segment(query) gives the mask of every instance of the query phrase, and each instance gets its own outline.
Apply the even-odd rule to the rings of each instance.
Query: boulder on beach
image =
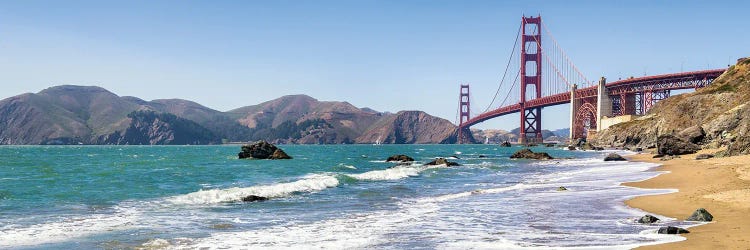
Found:
[[[254,195],[250,195],[243,197],[241,200],[244,202],[254,202],[265,201],[269,199],[266,197]]]
[[[402,162],[410,162],[415,160],[413,158],[406,155],[400,154],[396,155],[393,155],[388,157],[386,161],[387,162],[395,162],[393,161]]]
[[[660,227],[657,232],[659,234],[680,234],[689,233],[689,231],[685,229],[677,227],[672,226],[669,226],[665,227]]]
[[[666,134],[664,135],[660,135],[657,139],[658,150],[658,154],[669,155],[678,155],[691,154],[697,152],[700,148],[696,145],[692,143],[674,135],[670,134]]]
[[[439,157],[441,158],[437,158],[434,160],[425,164],[425,166],[443,165],[450,166],[459,166],[461,165],[455,162],[451,162],[445,159],[446,158]]]
[[[701,126],[697,125],[686,128],[682,131],[679,132],[679,136],[691,143],[697,144],[701,142],[705,137],[705,132]]]
[[[694,158],[697,160],[709,159],[714,157],[714,155],[710,154],[699,154]]]
[[[704,221],[709,222],[713,220],[713,216],[705,209],[704,208],[700,208],[695,211],[694,211],[692,215],[685,220],[688,221]]]
[[[510,142],[506,141],[502,143],[501,142],[500,146],[505,147],[510,147],[512,146]]]
[[[238,155],[240,159],[250,158],[257,159],[293,159],[288,155],[284,151],[272,144],[265,141],[259,141],[253,144],[243,145],[241,151]]]
[[[515,158],[528,159],[546,160],[555,159],[545,152],[536,153],[532,151],[529,149],[521,149],[516,152],[512,155],[509,157],[513,159]]]
[[[660,219],[652,215],[647,214],[637,220],[638,223],[647,224],[655,223],[656,222],[660,220]]]
[[[572,151],[576,150],[576,147],[571,145],[572,146],[568,146],[567,149]]]
[[[605,161],[625,161],[627,160],[618,154],[614,153],[611,153],[605,157],[604,160]]]

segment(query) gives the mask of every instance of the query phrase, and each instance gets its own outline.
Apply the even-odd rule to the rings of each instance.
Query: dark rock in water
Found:
[[[603,148],[601,147],[597,147],[587,142],[583,142],[579,147],[580,150],[603,150]]]
[[[449,158],[456,159],[460,159],[458,156],[454,155],[453,155]]]
[[[701,142],[705,137],[705,132],[701,126],[697,125],[686,128],[682,131],[678,133],[680,137],[681,137],[691,143],[697,144]]]
[[[264,201],[269,200],[267,199],[269,198],[255,195],[249,195],[247,196],[242,198],[241,200],[244,202],[255,202]]]
[[[690,142],[684,140],[674,135],[670,134],[666,134],[658,137],[657,140],[658,150],[658,154],[671,155],[676,155],[691,154],[696,152],[700,149],[698,146]]]
[[[265,141],[258,141],[257,143],[242,146],[241,151],[238,155],[240,159],[250,158],[259,159],[293,159],[282,150],[274,145],[269,143]]]
[[[532,143],[528,143],[530,144],[526,144],[526,147],[535,147],[539,145]]]
[[[276,149],[269,159],[292,159],[292,157],[291,157],[282,150],[280,149]]]
[[[689,231],[685,229],[677,227],[669,226],[665,227],[660,227],[658,230],[658,234],[680,234],[689,233]]]
[[[566,147],[569,149],[567,150],[572,150],[570,151],[576,150],[576,147],[571,145],[571,146]]]
[[[433,165],[438,165],[455,166],[459,166],[461,165],[455,162],[451,162],[447,160],[444,158],[436,158],[436,159],[430,162],[425,164],[426,166]]]
[[[638,224],[639,223],[647,224],[654,223],[660,220],[660,219],[654,216],[650,215],[647,214],[637,220]]]
[[[714,157],[714,155],[710,154],[699,154],[694,158],[697,160],[709,159]]]
[[[528,149],[521,149],[509,157],[512,158],[533,159],[544,160],[546,160],[555,159],[545,152],[536,153]]]
[[[479,155],[478,158],[486,158],[486,156],[484,155]]]
[[[502,143],[501,142],[500,146],[505,147],[510,147],[512,146],[510,142],[506,141]]]
[[[551,143],[550,143],[545,145],[547,147],[553,147],[556,145]]]
[[[694,211],[692,215],[685,220],[690,221],[706,221],[708,222],[713,220],[713,216],[705,209],[704,208],[700,208],[695,211]]]
[[[567,187],[561,186],[557,188],[557,191],[566,191],[569,189],[565,188]]]
[[[620,155],[615,153],[612,153],[608,155],[604,158],[604,161],[626,161],[626,159],[621,156]]]
[[[414,161],[414,159],[406,155],[398,154],[400,155],[393,155],[388,157],[386,161],[387,162],[397,161],[400,162],[407,162]]]

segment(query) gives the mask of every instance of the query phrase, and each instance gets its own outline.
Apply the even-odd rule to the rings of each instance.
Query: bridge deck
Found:
[[[709,70],[676,73],[650,76],[620,80],[607,84],[606,87],[609,95],[615,95],[635,93],[647,91],[669,90],[705,87],[714,79],[721,75],[727,69],[714,69]],[[521,110],[521,103],[516,103],[489,111],[472,118],[464,123],[459,125],[459,128],[467,128],[475,124],[497,117],[518,112]],[[525,104],[526,109],[540,108],[570,103],[570,92],[564,92],[527,101]],[[576,90],[576,99],[590,98],[598,96],[597,86],[593,86]]]

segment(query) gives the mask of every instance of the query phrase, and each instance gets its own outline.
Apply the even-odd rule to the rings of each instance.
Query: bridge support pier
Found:
[[[612,117],[612,100],[609,93],[606,89],[606,77],[601,77],[598,84],[597,109],[597,121],[598,121],[602,121],[603,117]],[[602,123],[598,122],[596,130],[597,132],[602,130]]]
[[[578,111],[578,104],[576,101],[576,95],[577,85],[573,84],[570,91],[570,115],[569,134],[569,138],[571,142],[575,140],[575,125],[576,115]]]

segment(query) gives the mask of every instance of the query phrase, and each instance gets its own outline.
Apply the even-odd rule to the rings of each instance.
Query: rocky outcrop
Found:
[[[598,132],[592,139],[599,145],[611,145],[615,147],[631,147],[654,148],[658,145],[657,138],[663,135],[670,134],[688,143],[704,148],[718,148],[726,146],[727,150],[719,154],[730,156],[750,153],[750,97],[750,59],[745,58],[738,61],[736,65],[732,66],[709,86],[699,89],[695,92],[673,96],[655,104],[648,114],[631,121],[615,125],[603,131]]]
[[[692,215],[685,220],[690,221],[704,221],[709,222],[713,220],[713,216],[705,209],[703,208],[699,208],[691,214]]]
[[[649,215],[647,214],[637,220],[638,223],[647,224],[655,223],[660,220],[660,219],[652,215]]]
[[[455,162],[451,162],[447,160],[444,158],[436,158],[436,159],[432,161],[425,164],[425,166],[445,165],[448,166],[459,166],[461,165]]]
[[[701,148],[696,145],[681,138],[671,134],[666,134],[658,137],[657,141],[658,149],[658,154],[669,155],[678,155],[691,154],[696,152]]]
[[[625,161],[627,160],[618,154],[614,153],[609,153],[604,159],[604,161]]]
[[[543,152],[536,153],[528,149],[522,149],[515,152],[512,156],[511,154],[510,158],[515,159],[515,158],[526,159],[546,160],[555,159],[548,154],[549,153]]]
[[[683,138],[689,142],[692,143],[697,144],[702,142],[702,141],[705,137],[705,132],[702,127],[696,125],[687,128],[679,133],[679,137]]]
[[[682,234],[689,233],[689,231],[685,229],[677,227],[672,226],[669,226],[665,227],[660,227],[657,232],[659,234]]]
[[[413,158],[406,155],[400,154],[398,155],[393,155],[388,157],[386,161],[387,162],[410,162],[415,160]]]
[[[455,143],[457,135],[457,127],[447,120],[433,116],[421,111],[401,111],[394,115],[390,115],[376,122],[354,141],[357,143],[373,143],[377,141],[384,144],[410,144],[433,143]]]
[[[293,159],[288,155],[281,149],[276,147],[276,146],[265,141],[260,141],[253,144],[246,145],[242,146],[241,151],[238,155],[239,159],[251,158],[256,159],[269,159],[273,160],[278,159]]]

